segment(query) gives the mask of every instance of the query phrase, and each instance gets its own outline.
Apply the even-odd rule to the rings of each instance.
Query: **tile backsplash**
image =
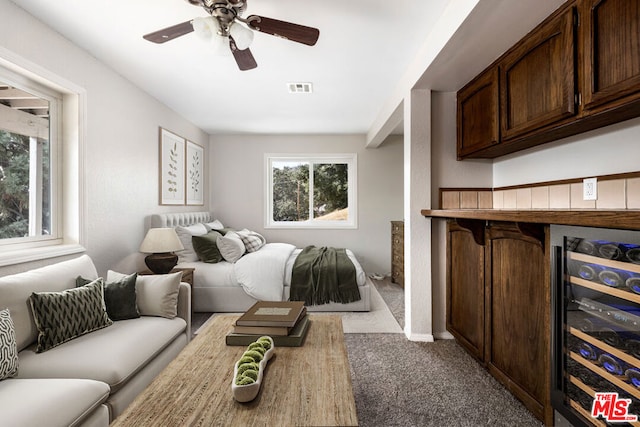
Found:
[[[515,210],[538,209],[600,209],[613,210],[640,209],[640,172],[621,175],[598,177],[597,188],[597,200],[584,201],[582,195],[582,180],[561,181],[541,184],[523,185],[516,188],[496,189],[468,189],[444,188],[440,190],[440,196],[441,209],[510,209]]]

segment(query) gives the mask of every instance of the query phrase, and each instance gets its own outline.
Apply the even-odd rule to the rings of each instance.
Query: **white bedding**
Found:
[[[282,300],[284,286],[290,286],[293,266],[296,258],[302,249],[297,249],[292,245],[285,243],[268,243],[258,251],[246,254],[235,263],[221,262],[213,264],[200,262],[188,262],[180,263],[177,267],[190,267],[195,268],[194,275],[194,281],[197,287],[232,287],[241,286],[247,294],[258,300]],[[356,268],[356,281],[359,286],[364,286],[366,282],[366,275],[353,253],[347,248],[346,252]]]

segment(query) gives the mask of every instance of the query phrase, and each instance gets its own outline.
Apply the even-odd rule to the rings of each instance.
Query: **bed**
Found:
[[[290,295],[291,273],[294,262],[301,249],[288,244],[268,242],[256,252],[246,254],[234,263],[223,261],[215,263],[205,263],[193,258],[189,259],[181,256],[177,267],[186,268],[194,268],[193,299],[193,311],[198,312],[244,312],[259,299],[288,300]],[[370,290],[373,285],[363,270],[352,251],[345,249],[346,253],[356,269],[356,281],[361,300],[347,303],[332,302],[320,305],[308,306],[307,311],[370,311]],[[152,214],[151,219],[151,227],[171,227],[184,233],[184,228],[196,228],[202,225],[217,222],[211,212],[187,212],[182,213]],[[275,288],[275,283],[268,288],[262,286],[262,282],[269,283],[282,280],[281,287]]]

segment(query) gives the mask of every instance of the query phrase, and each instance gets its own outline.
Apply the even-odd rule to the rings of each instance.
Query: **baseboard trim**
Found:
[[[405,334],[410,341],[419,342],[434,342],[434,336],[431,334],[415,334],[411,333],[406,328],[405,330]]]
[[[448,340],[455,339],[455,338],[452,334],[447,331],[443,331],[445,332],[437,332],[433,334],[436,340],[437,339],[444,340]]]

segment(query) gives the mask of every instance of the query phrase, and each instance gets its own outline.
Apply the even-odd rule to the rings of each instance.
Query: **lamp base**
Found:
[[[178,257],[175,253],[154,253],[145,257],[145,263],[152,272],[156,274],[167,274],[174,268],[177,263]]]

